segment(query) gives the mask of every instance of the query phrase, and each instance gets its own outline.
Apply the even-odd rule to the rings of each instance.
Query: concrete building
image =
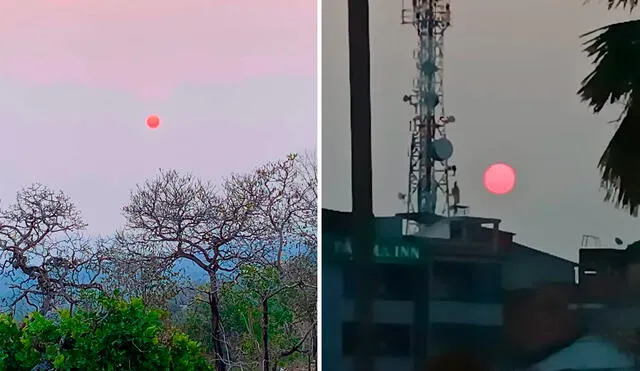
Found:
[[[519,349],[528,351],[528,356],[519,360],[521,368],[534,370],[587,369],[627,370],[638,369],[640,350],[640,276],[640,243],[635,243],[625,248],[583,248],[579,250],[579,261],[578,282],[574,285],[549,285],[531,290],[515,290],[507,303],[505,313],[506,326],[509,330],[508,336],[512,344],[517,344]]]
[[[373,248],[376,259],[376,277],[372,277],[377,288],[378,298],[374,304],[374,317],[377,349],[376,370],[400,370],[423,369],[426,359],[417,359],[416,350],[423,346],[431,356],[461,349],[477,351],[489,356],[499,357],[505,337],[503,312],[506,293],[512,290],[525,289],[553,283],[574,283],[576,264],[513,242],[513,234],[499,229],[500,220],[464,216],[448,218],[432,216],[403,215],[375,218],[376,242]],[[356,280],[350,264],[354,253],[351,239],[350,214],[323,209],[322,221],[323,225],[322,303],[323,321],[323,367],[332,370],[350,371],[358,337],[354,311],[354,299],[357,293]],[[419,233],[405,236],[403,226],[409,222],[420,224]]]
[[[579,268],[578,290],[580,297],[580,303],[579,308],[590,330],[594,332],[603,333],[634,331],[640,329],[640,243],[636,242],[623,249],[609,248],[582,248],[579,252]]]

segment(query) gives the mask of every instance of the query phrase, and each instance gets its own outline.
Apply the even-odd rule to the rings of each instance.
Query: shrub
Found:
[[[199,344],[182,333],[163,326],[163,312],[146,309],[141,300],[132,300],[128,302],[118,297],[92,296],[93,303],[85,309],[79,310],[72,314],[67,310],[60,310],[55,319],[48,319],[36,312],[31,314],[19,325],[8,315],[0,316],[0,370],[30,370],[42,361],[49,361],[56,370],[143,370],[189,371],[212,370],[201,353]]]

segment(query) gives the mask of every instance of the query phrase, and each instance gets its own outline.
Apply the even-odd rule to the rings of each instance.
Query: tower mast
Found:
[[[409,174],[408,191],[406,198],[408,213],[437,213],[439,206],[442,214],[449,216],[455,205],[450,204],[450,191],[449,178],[451,170],[455,173],[455,166],[449,166],[448,160],[453,155],[453,146],[446,136],[446,125],[454,121],[453,116],[445,116],[443,89],[443,38],[445,30],[449,27],[451,18],[449,0],[403,0],[402,23],[413,26],[417,32],[419,43],[413,54],[418,72],[413,84],[411,94],[403,96],[403,100],[413,107],[415,115],[410,122],[411,139],[409,153]]]

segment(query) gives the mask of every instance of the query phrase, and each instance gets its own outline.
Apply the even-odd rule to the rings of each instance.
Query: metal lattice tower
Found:
[[[415,116],[410,122],[411,140],[409,152],[409,179],[408,192],[405,197],[408,213],[436,213],[439,209],[445,216],[450,216],[452,210],[457,211],[459,195],[455,196],[450,188],[449,179],[450,175],[455,175],[455,166],[451,166],[448,162],[453,153],[453,146],[446,136],[446,125],[454,121],[453,116],[445,116],[443,90],[443,38],[445,30],[449,27],[451,18],[449,0],[403,0],[402,23],[412,25],[418,33],[419,44],[413,55],[418,71],[411,94],[404,96],[403,100],[414,108]],[[450,201],[451,196],[456,199],[452,205]]]

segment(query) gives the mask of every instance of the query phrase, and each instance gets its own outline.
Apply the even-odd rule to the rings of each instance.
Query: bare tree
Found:
[[[139,257],[146,257],[134,247],[152,245],[156,249],[145,258],[162,260],[166,266],[172,266],[179,260],[188,260],[201,269],[208,277],[207,301],[210,311],[213,350],[215,358],[216,370],[223,371],[228,368],[228,353],[225,349],[224,335],[220,315],[219,291],[221,275],[234,273],[239,263],[252,259],[259,252],[257,244],[252,243],[252,237],[259,227],[254,221],[257,207],[264,202],[265,195],[261,191],[258,173],[230,176],[218,190],[210,183],[202,181],[189,174],[183,175],[175,171],[161,171],[157,177],[142,184],[131,195],[130,203],[123,208],[126,221],[125,229],[120,236],[123,241],[128,241],[129,253]]]
[[[283,363],[292,366],[300,363],[300,354],[307,354],[314,360],[314,341],[316,325],[316,288],[315,284],[316,268],[315,263],[303,257],[285,259],[279,270],[275,265],[265,266],[256,263],[243,265],[235,282],[226,282],[222,297],[226,318],[231,326],[229,334],[233,338],[236,352],[236,359],[240,364],[265,371],[278,370]]]
[[[262,366],[264,371],[269,371],[270,365],[277,369],[279,359],[300,352],[311,336],[315,335],[316,280],[317,274],[316,258],[317,252],[317,164],[314,153],[305,151],[302,155],[292,154],[284,161],[268,163],[258,170],[261,175],[263,193],[267,195],[265,202],[258,207],[256,215],[263,227],[254,238],[259,241],[264,252],[262,264],[276,268],[279,275],[278,279],[262,277],[262,282],[270,282],[270,285],[253,285],[252,291],[259,298],[262,314],[261,324],[262,330]],[[296,292],[291,298],[290,306],[298,318],[296,324],[305,329],[299,335],[302,341],[289,349],[273,350],[273,356],[268,336],[269,320],[269,301],[279,294]],[[267,270],[254,272],[271,272]]]
[[[289,290],[289,307],[295,317],[289,330],[299,341],[288,349],[281,349],[275,353],[274,359],[273,370],[277,371],[279,360],[290,356],[296,353],[302,353],[307,354],[310,362],[315,361],[315,350],[317,327],[317,265],[315,260],[306,255],[301,255],[289,259],[282,265],[280,282],[282,290]]]
[[[99,256],[82,234],[86,227],[77,208],[64,193],[54,191],[40,184],[35,184],[18,191],[14,204],[0,211],[0,258],[2,262],[0,273],[10,278],[11,282],[10,287],[16,295],[8,305],[13,311],[19,303],[25,302],[46,314],[64,304],[72,306],[77,302],[79,289],[102,289],[97,282],[100,271]]]
[[[318,180],[317,158],[315,152],[305,151],[300,155],[296,164],[296,173],[298,177],[298,187],[303,208],[299,213],[295,221],[297,225],[297,232],[300,236],[304,244],[309,250],[310,256],[316,257],[317,253],[317,230],[318,208],[317,200]]]
[[[125,298],[140,298],[145,305],[156,308],[168,309],[170,300],[174,299],[181,291],[183,282],[180,272],[167,265],[163,259],[154,259],[152,252],[154,251],[152,246],[140,246],[134,249],[138,253],[134,255],[127,253],[135,248],[124,248],[118,239],[101,241],[103,256],[103,267],[104,275],[102,281],[106,289],[112,292],[119,291]]]
[[[308,245],[307,240],[315,237],[316,202],[314,196],[317,180],[311,154],[300,157],[292,153],[285,160],[271,162],[245,175],[234,174],[223,181],[220,188],[198,179],[193,175],[161,170],[157,177],[138,186],[131,196],[130,202],[123,208],[126,224],[119,237],[127,247],[128,255],[143,259],[161,261],[163,266],[172,267],[178,260],[188,260],[203,271],[208,277],[208,289],[205,296],[210,312],[212,342],[217,370],[225,371],[230,366],[230,358],[226,346],[220,312],[219,290],[223,279],[233,280],[241,264],[252,262],[273,262],[280,268],[287,252],[296,247]],[[140,246],[152,246],[152,251],[140,252]]]
[[[314,154],[310,152],[305,152],[301,155],[291,153],[285,161],[267,163],[256,171],[260,175],[258,184],[260,188],[260,193],[266,196],[263,203],[257,206],[256,217],[262,229],[255,235],[256,241],[260,242],[265,254],[265,263],[281,268],[283,262],[286,258],[302,254],[317,255],[317,241],[316,237],[317,223],[317,167]]]
[[[249,286],[251,291],[259,298],[262,316],[261,321],[262,348],[263,352],[262,367],[262,371],[270,371],[272,365],[274,371],[277,371],[280,359],[287,357],[295,353],[300,351],[315,327],[315,321],[306,324],[306,331],[302,334],[295,334],[300,336],[300,340],[295,344],[285,349],[271,349],[273,348],[269,338],[270,314],[270,301],[279,295],[283,295],[295,301],[294,296],[300,293],[301,289],[305,287],[305,282],[301,281],[293,282],[288,282],[272,277],[268,277],[271,272],[267,270],[263,271],[254,271],[263,277],[257,277],[260,283]],[[290,329],[290,333],[294,334],[296,329]],[[294,323],[301,324],[301,320]],[[274,353],[272,361],[272,353]]]

